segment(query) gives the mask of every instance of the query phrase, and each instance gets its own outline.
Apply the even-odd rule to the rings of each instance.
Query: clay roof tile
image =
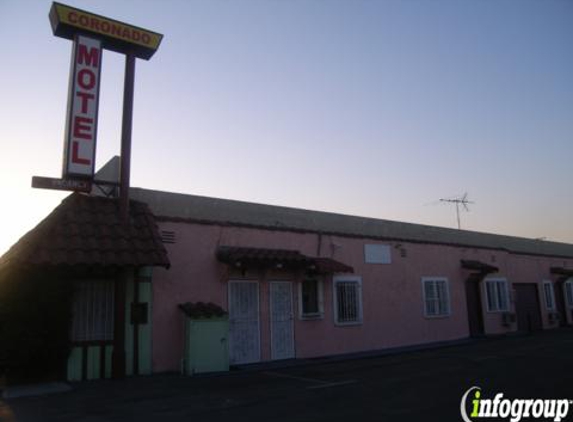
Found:
[[[0,259],[0,269],[8,265],[71,266],[157,266],[170,267],[169,259],[160,238],[155,218],[146,204],[130,200],[130,223],[122,224],[117,199],[106,198],[73,193],[62,201],[60,205],[32,230],[25,235],[6,253]]]

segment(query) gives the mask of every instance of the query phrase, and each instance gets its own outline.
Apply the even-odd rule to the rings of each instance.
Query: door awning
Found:
[[[330,258],[319,257],[313,258],[315,267],[314,270],[318,273],[322,274],[335,273],[353,273],[354,271],[353,267],[350,266],[343,263]]]
[[[461,260],[461,264],[463,269],[471,270],[481,272],[479,273],[486,274],[495,273],[499,271],[498,267],[491,265],[475,260]]]
[[[350,266],[330,258],[322,257],[310,257],[303,254],[297,250],[223,246],[220,246],[217,250],[216,255],[218,260],[230,266],[238,268],[246,268],[250,267],[261,268],[271,268],[296,270],[298,269],[321,274],[334,273],[350,273],[354,272],[353,268]]]
[[[573,269],[568,269],[561,267],[551,267],[550,270],[551,274],[552,274],[569,277],[573,277]]]

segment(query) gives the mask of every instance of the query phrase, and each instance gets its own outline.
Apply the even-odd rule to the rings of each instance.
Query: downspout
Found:
[[[114,337],[112,359],[112,379],[121,379],[125,377],[126,356],[125,349],[125,322],[126,314],[125,310],[126,290],[126,281],[127,275],[126,270],[119,270],[115,278],[114,305]]]
[[[133,326],[133,375],[139,375],[139,316],[140,318],[138,304],[139,306],[139,298],[140,278],[137,269],[134,272],[134,293],[132,309],[131,314],[131,322]],[[136,315],[133,314],[135,310]]]

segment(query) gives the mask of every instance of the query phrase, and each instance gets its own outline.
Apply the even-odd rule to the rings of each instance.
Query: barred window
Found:
[[[492,312],[503,311],[509,311],[509,298],[507,281],[504,279],[490,279],[486,281],[486,289],[487,303],[488,311]]]
[[[313,319],[322,318],[324,312],[323,307],[323,284],[321,280],[316,279],[305,279],[300,284],[299,296],[300,298],[299,304],[300,308],[300,319]]]
[[[113,340],[114,310],[113,312],[114,300],[114,283],[106,280],[87,280],[78,282],[75,285],[76,289],[74,298],[73,311],[72,333],[71,336],[73,342],[106,341]]]
[[[549,310],[555,310],[555,300],[553,284],[549,281],[544,281],[543,284],[545,300],[546,309]]]
[[[573,278],[569,278],[564,284],[564,286],[565,292],[567,305],[569,308],[573,308]]]
[[[334,282],[334,309],[335,323],[339,325],[352,325],[362,323],[362,306],[361,283],[361,279],[358,277],[347,277],[335,277]]]
[[[431,317],[446,316],[450,315],[450,299],[448,282],[446,278],[423,278],[422,280],[424,301],[425,317]]]

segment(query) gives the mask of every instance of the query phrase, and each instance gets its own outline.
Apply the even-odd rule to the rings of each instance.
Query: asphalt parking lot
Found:
[[[483,398],[502,392],[506,398],[573,398],[573,329],[560,329],[519,337],[488,338],[448,347],[374,357],[339,361],[321,360],[308,364],[280,368],[267,367],[239,370],[220,376],[183,377],[176,374],[127,379],[122,381],[100,381],[74,384],[72,392],[0,401],[0,420],[28,422],[39,421],[247,421],[444,421],[461,421],[460,404],[463,394],[473,386],[480,386]],[[573,420],[573,407],[564,420]]]

